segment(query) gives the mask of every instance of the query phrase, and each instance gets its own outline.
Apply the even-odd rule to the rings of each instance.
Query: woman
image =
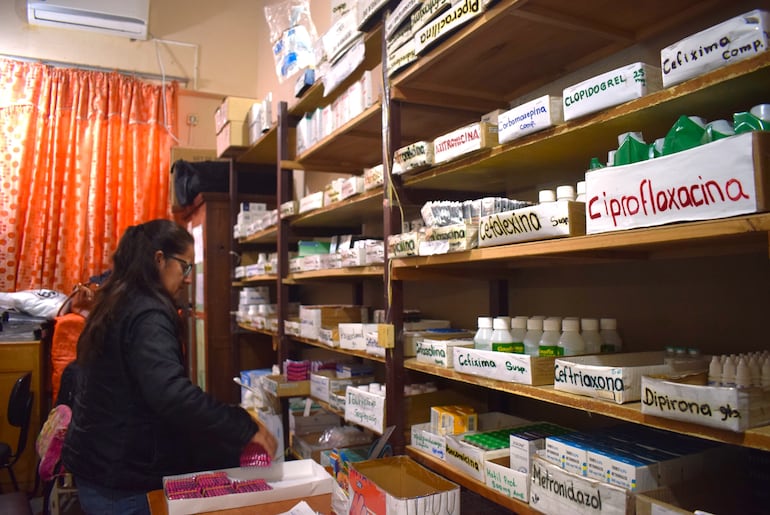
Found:
[[[78,342],[77,359],[80,371],[72,418],[63,449],[63,464],[76,478],[81,506],[87,514],[149,514],[146,492],[161,488],[163,476],[213,468],[237,466],[241,450],[250,442],[261,444],[272,457],[277,447],[276,439],[243,409],[222,404],[191,383],[185,371],[180,335],[182,322],[176,311],[175,298],[189,281],[194,259],[193,239],[185,229],[168,220],[156,220],[127,228],[113,257],[113,272],[97,292],[95,305]]]

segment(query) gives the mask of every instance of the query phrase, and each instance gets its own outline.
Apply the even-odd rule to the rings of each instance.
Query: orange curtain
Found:
[[[68,293],[75,284],[111,268],[111,256],[123,231],[127,226],[152,219],[169,217],[168,189],[170,148],[176,128],[177,85],[156,86],[121,74],[58,68],[41,64],[0,59],[0,291],[17,291],[36,288],[48,288]]]

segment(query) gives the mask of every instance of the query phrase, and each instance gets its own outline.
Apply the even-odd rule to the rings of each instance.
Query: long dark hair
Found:
[[[77,346],[78,361],[82,364],[87,363],[100,354],[105,338],[108,337],[109,326],[114,319],[119,306],[125,306],[132,297],[140,294],[154,296],[166,305],[170,311],[175,311],[174,300],[163,286],[155,260],[155,254],[159,249],[166,255],[183,254],[193,243],[193,238],[187,230],[170,220],[159,219],[129,227],[123,235],[113,256],[113,271],[96,293],[94,307],[89,316]]]

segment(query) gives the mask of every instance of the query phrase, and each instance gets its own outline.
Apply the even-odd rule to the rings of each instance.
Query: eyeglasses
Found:
[[[193,267],[193,263],[190,263],[180,258],[173,256],[165,256],[168,258],[178,261],[182,266],[183,277],[188,277],[191,272]]]

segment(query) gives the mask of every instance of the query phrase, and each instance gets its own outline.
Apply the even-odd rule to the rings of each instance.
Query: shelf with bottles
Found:
[[[763,450],[770,450],[770,425],[750,429],[742,433],[738,433],[711,428],[697,424],[678,421],[643,414],[641,410],[641,402],[633,402],[625,404],[617,404],[599,399],[577,395],[566,392],[555,390],[552,385],[544,386],[534,386],[500,381],[483,377],[459,373],[451,369],[419,362],[414,357],[404,361],[404,368],[452,380],[484,387],[490,389],[558,405],[607,416],[625,421],[677,432],[707,439]]]
[[[535,182],[546,183],[563,179],[564,171],[585,172],[592,157],[604,159],[608,151],[617,147],[615,141],[618,134],[639,129],[648,140],[664,136],[680,115],[697,115],[709,120],[722,118],[732,120],[733,112],[748,111],[752,106],[769,101],[767,91],[763,86],[770,80],[770,53],[763,54],[713,71],[675,86],[649,94],[638,99],[568,122],[420,172],[404,175],[404,185],[409,188],[438,188],[446,190],[479,191],[489,192],[519,190]],[[428,133],[417,139],[435,137],[434,133]]]
[[[412,102],[472,109],[482,113],[501,107],[513,98],[524,95],[557,78],[669,30],[709,15],[718,8],[713,5],[693,0],[678,2],[656,1],[652,3],[613,5],[610,9],[605,2],[597,0],[577,3],[553,2],[546,0],[523,2],[516,0],[501,0],[490,5],[486,11],[420,57],[392,78],[392,97]],[[725,18],[742,13],[740,6],[732,6]],[[702,29],[710,25],[704,21]]]
[[[244,330],[250,333],[255,333],[267,335],[273,337],[277,336],[277,332],[268,329],[258,328],[248,323],[244,322],[238,322],[237,325],[239,328]]]

